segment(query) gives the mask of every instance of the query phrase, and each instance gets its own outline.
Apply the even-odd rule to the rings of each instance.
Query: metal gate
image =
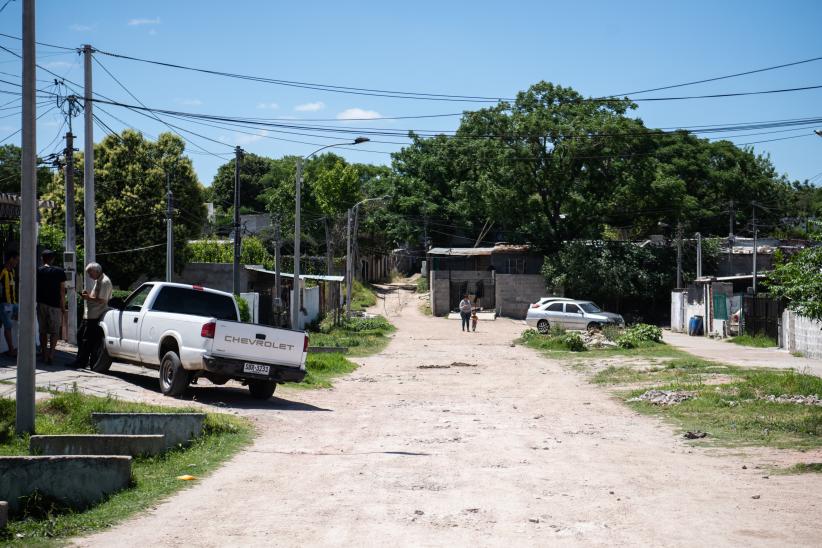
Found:
[[[779,336],[779,331],[782,313],[784,309],[784,305],[781,299],[760,295],[745,295],[743,301],[741,323],[742,321],[742,332],[748,335],[754,336],[758,334],[763,334],[774,339],[778,340]]]

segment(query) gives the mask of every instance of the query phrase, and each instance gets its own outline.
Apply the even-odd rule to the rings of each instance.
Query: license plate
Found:
[[[244,363],[244,372],[247,373],[266,375],[268,375],[270,370],[270,366],[268,365],[249,363]]]

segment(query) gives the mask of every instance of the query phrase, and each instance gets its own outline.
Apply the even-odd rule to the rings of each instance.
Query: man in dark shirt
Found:
[[[37,308],[40,336],[40,345],[43,359],[46,364],[52,364],[56,343],[60,336],[62,324],[62,319],[65,308],[65,287],[66,275],[63,269],[52,265],[56,254],[50,250],[45,250],[42,254],[43,265],[37,270]],[[50,337],[50,346],[48,345]]]

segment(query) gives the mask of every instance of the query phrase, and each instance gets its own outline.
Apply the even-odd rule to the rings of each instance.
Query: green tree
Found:
[[[15,145],[7,144],[0,146],[0,192],[7,193],[20,194],[21,186],[22,149]],[[42,164],[42,160],[38,159],[37,177],[38,187],[38,195],[43,193],[51,181],[53,176],[49,167]]]
[[[117,286],[128,287],[142,276],[159,277],[165,271],[166,204],[166,173],[169,173],[175,208],[174,227],[175,251],[175,266],[179,271],[186,262],[186,241],[200,236],[205,220],[205,209],[203,199],[203,189],[196,177],[190,159],[184,156],[184,141],[170,133],[161,134],[156,142],[147,141],[140,132],[125,129],[121,134],[108,136],[95,146],[96,236],[97,258]],[[48,190],[47,196],[62,206],[47,214],[43,221],[61,226],[65,215],[63,177],[58,175]],[[78,154],[78,169],[75,178],[78,245],[83,245],[82,168],[83,156]]]
[[[805,249],[792,257],[788,260],[779,262],[769,276],[768,288],[770,293],[776,296],[788,299],[788,306],[797,313],[813,319],[822,321],[822,275],[822,247],[817,246]]]
[[[241,212],[260,212],[265,210],[265,202],[262,197],[266,187],[264,178],[272,168],[272,159],[251,153],[245,153],[240,163],[240,180],[241,190],[240,194]],[[225,211],[233,209],[235,176],[235,158],[219,167],[210,187],[209,194],[214,203]]]

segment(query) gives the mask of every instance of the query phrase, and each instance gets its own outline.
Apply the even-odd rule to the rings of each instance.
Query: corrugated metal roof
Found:
[[[300,279],[306,280],[341,282],[345,279],[343,276],[333,275],[319,275],[301,274]],[[269,270],[259,266],[245,266],[246,270],[254,271],[272,275],[276,275],[275,271]],[[294,277],[293,273],[280,272],[280,277],[292,278]]]
[[[470,248],[462,247],[443,248],[443,247],[429,249],[427,252],[430,255],[457,256],[488,256],[494,253],[518,253],[527,252],[531,249],[529,245],[502,244],[498,244],[492,247],[474,247]]]

